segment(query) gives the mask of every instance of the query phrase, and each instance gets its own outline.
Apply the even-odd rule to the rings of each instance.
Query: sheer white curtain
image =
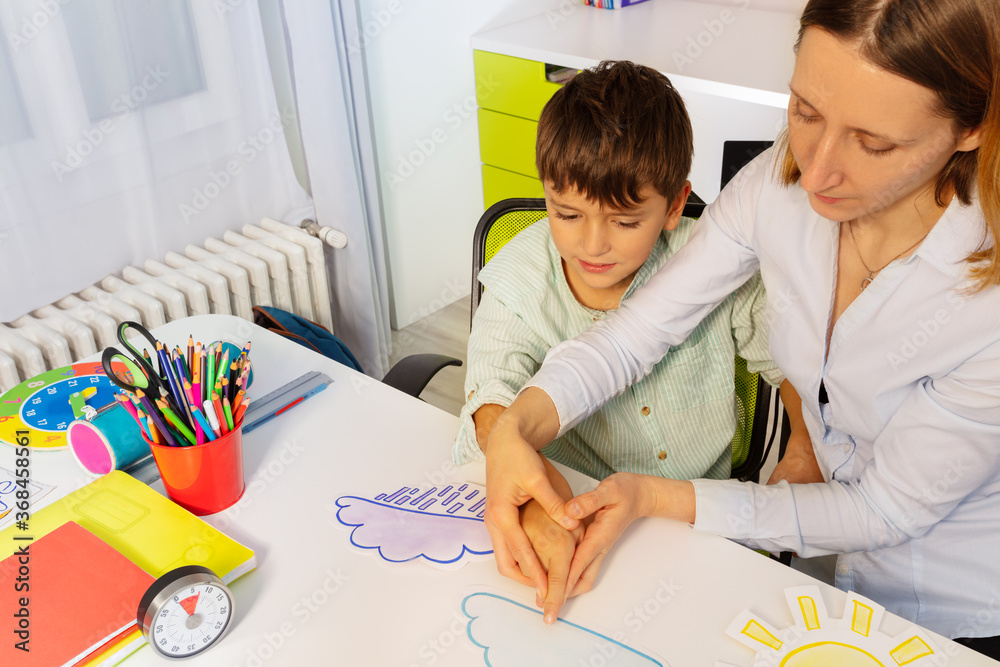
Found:
[[[391,346],[388,307],[388,287],[377,174],[362,51],[354,46],[361,25],[355,0],[304,1],[286,0],[282,2],[296,107],[298,112],[303,148],[318,223],[346,231],[350,240],[347,247],[335,253],[331,274],[332,291],[338,296],[333,306],[335,322],[342,322],[337,334],[349,345],[367,372],[380,378],[388,369],[388,354]]]
[[[0,7],[0,321],[6,321],[79,290],[124,267],[177,250],[266,216],[283,220],[290,211],[308,210],[313,201],[295,178],[283,129],[296,121],[294,114],[279,113],[256,0],[3,0]],[[372,138],[356,134],[348,88],[341,88],[337,117],[323,119],[311,105],[328,103],[325,99],[307,99],[302,116],[336,125],[309,133],[309,177],[320,224],[340,227],[341,216],[362,220],[361,234],[352,234],[345,258],[332,257],[338,332],[374,375],[385,371],[388,328],[379,321],[385,305],[380,225],[372,249],[364,193],[356,161]],[[335,29],[328,1],[304,3],[328,15],[326,31],[308,31],[301,39],[332,39]],[[339,71],[339,52],[304,43],[331,60],[311,62],[311,68]],[[361,270],[355,255],[368,255],[360,291],[340,278]],[[335,97],[336,83],[323,91]],[[341,198],[355,202],[346,211]]]

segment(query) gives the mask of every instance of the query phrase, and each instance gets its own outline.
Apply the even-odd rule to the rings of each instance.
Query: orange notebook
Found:
[[[77,661],[136,623],[136,612],[139,601],[154,579],[110,546],[74,522],[67,522],[39,539],[15,543],[27,547],[27,557],[23,553],[10,556],[0,562],[0,609],[4,610],[5,622],[16,634],[6,633],[8,639],[0,643],[0,665],[51,667]],[[25,625],[23,635],[15,632]],[[28,651],[19,650],[18,645],[26,647]]]

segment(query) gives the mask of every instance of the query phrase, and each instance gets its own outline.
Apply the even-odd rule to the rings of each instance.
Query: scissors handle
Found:
[[[102,354],[102,366],[106,375],[116,386],[129,392],[135,393],[138,388],[148,392],[155,381],[150,379],[148,370],[114,347],[107,347]],[[117,369],[114,364],[120,364]],[[123,373],[122,366],[127,373]]]
[[[158,378],[162,376],[147,362],[146,362],[142,353],[135,347],[130,342],[126,334],[129,329],[134,330],[144,338],[149,343],[151,352],[155,353],[158,343],[157,339],[141,324],[133,321],[123,321],[118,325],[117,332],[117,338],[132,354],[136,361],[143,366],[149,366],[149,370],[153,372]]]
[[[134,321],[124,321],[117,326],[117,338],[130,355],[122,353],[119,349],[112,347],[107,348],[102,355],[102,366],[106,374],[118,387],[134,393],[138,388],[157,397],[166,393],[165,382],[151,363],[146,360],[143,355],[129,340],[127,335],[132,329],[143,337],[155,350],[159,343],[144,326]],[[126,372],[122,373],[122,366]]]

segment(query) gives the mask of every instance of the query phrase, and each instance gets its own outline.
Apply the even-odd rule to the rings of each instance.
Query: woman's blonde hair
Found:
[[[860,53],[869,63],[930,89],[937,95],[937,113],[953,121],[959,131],[981,128],[981,143],[979,149],[955,153],[939,174],[935,186],[935,201],[942,207],[946,196],[953,192],[962,204],[969,205],[976,194],[983,210],[986,227],[980,247],[968,257],[977,291],[1000,283],[1000,3],[993,0],[809,0],[801,17],[796,51],[806,28],[816,26],[843,40],[859,44]],[[776,166],[780,178],[787,186],[798,182],[801,172],[788,146],[787,131],[778,140],[780,156]]]

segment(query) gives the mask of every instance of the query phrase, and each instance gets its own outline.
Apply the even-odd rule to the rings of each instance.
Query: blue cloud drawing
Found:
[[[536,665],[576,667],[580,665],[605,664],[620,667],[664,667],[665,663],[600,633],[562,619],[550,626],[543,624],[540,611],[498,595],[482,592],[469,595],[463,600],[462,608],[469,621],[467,628],[469,638],[476,645],[484,649],[483,656],[485,664],[491,667],[521,667],[525,665]]]
[[[474,483],[440,487],[403,487],[391,494],[379,494],[373,499],[356,496],[342,496],[336,500],[338,522],[353,529],[350,538],[352,544],[363,549],[376,549],[384,560],[396,563],[422,558],[434,565],[453,566],[462,564],[463,558],[487,556],[492,553],[492,545],[483,520],[485,489]]]

